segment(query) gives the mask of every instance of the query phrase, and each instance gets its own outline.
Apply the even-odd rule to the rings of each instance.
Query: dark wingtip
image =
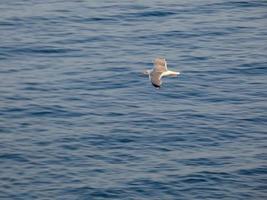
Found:
[[[160,88],[160,85],[157,85],[153,83],[151,84],[158,89]]]

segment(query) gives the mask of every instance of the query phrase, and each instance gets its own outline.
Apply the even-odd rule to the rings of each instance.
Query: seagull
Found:
[[[145,70],[144,73],[145,75],[149,75],[149,80],[151,81],[152,85],[158,89],[159,89],[162,83],[161,78],[164,76],[175,76],[175,77],[181,73],[179,72],[171,71],[167,69],[167,63],[165,58],[156,58],[154,62],[154,68],[150,70]]]

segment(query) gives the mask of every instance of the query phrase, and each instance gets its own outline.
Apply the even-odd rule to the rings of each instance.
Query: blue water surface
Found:
[[[60,0],[0,0],[0,199],[125,199],[129,200],[166,199],[241,199],[267,199],[267,193],[267,70],[267,2],[263,0],[240,1],[232,0],[209,0],[195,1],[191,0],[99,1],[74,0],[70,1]],[[143,70],[152,68],[155,57],[166,57],[170,69],[180,71],[181,75],[177,78],[164,78],[162,87],[158,90],[153,87],[146,76],[142,74]]]

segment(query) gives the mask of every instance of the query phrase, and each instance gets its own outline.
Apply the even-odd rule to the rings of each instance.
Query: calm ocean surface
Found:
[[[267,1],[204,0],[200,1],[187,0],[121,1],[116,0],[98,1],[75,0],[71,1],[59,0],[0,0],[0,199],[121,199],[138,200],[157,199],[161,200],[176,199],[267,199],[267,26]],[[142,75],[143,70],[152,68],[152,62],[157,56],[166,57],[170,69],[180,71],[181,75],[177,78],[165,78],[162,87],[158,90],[151,85],[147,77]]]

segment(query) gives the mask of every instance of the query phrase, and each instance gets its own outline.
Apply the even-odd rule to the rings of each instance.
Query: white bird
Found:
[[[175,77],[181,73],[179,72],[172,71],[167,69],[167,63],[165,59],[163,58],[156,58],[154,62],[154,68],[150,70],[145,70],[144,74],[149,75],[149,78],[153,86],[157,88],[161,88],[160,87],[162,83],[161,78],[164,76],[175,76]]]

